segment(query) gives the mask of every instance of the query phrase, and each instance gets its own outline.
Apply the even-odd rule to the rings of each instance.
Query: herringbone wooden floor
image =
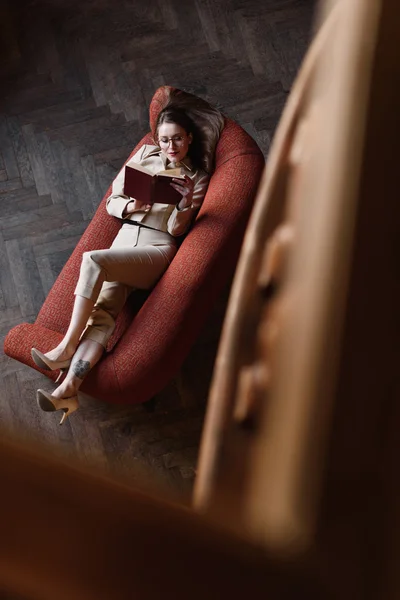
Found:
[[[204,97],[242,125],[257,141],[265,155],[292,83],[310,39],[314,3],[310,0],[125,0],[27,0],[14,3],[10,0],[0,7],[0,53],[3,71],[0,116],[0,379],[0,419],[3,432],[52,444],[52,450],[83,459],[108,472],[126,473],[141,486],[144,477],[157,477],[172,488],[188,493],[192,483],[217,330],[200,340],[184,367],[191,389],[179,394],[174,383],[159,396],[155,412],[149,413],[142,407],[114,409],[84,396],[81,410],[61,429],[55,417],[39,412],[33,399],[36,387],[52,388],[46,378],[2,354],[3,339],[10,328],[23,321],[33,322],[47,294],[88,223],[104,193],[131,149],[148,129],[148,105],[157,86],[167,83]],[[200,376],[194,367],[200,360],[204,368]]]

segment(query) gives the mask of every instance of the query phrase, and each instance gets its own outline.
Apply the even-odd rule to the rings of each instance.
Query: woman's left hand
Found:
[[[193,180],[189,176],[185,175],[184,180],[182,179],[173,178],[170,185],[180,193],[182,194],[182,198],[177,206],[181,210],[191,205],[193,196],[194,184]]]

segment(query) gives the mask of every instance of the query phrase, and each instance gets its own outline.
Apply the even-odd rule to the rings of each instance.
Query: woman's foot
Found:
[[[68,398],[72,397],[77,396],[79,387],[74,385],[74,381],[69,378],[63,381],[52,393],[52,397],[58,399]]]
[[[37,392],[37,404],[43,411],[50,412],[61,410],[63,413],[60,423],[61,426],[65,421],[68,416],[77,410],[79,406],[78,401],[77,395],[63,398],[57,398],[53,395],[49,393],[44,390],[39,389]]]
[[[59,345],[54,349],[46,353],[45,354],[35,348],[32,347],[31,354],[33,360],[38,367],[44,370],[49,370],[66,369],[70,365],[75,349],[68,346]]]
[[[67,345],[60,343],[58,346],[48,352],[45,353],[45,357],[51,361],[56,362],[61,362],[66,361],[71,359],[75,352],[76,348],[71,346],[67,344]]]
[[[43,390],[37,390],[37,403],[40,408],[45,411],[51,411],[62,410],[64,413],[61,420],[60,425],[64,423],[67,417],[78,408],[78,392],[81,382],[77,377],[68,374],[67,377],[51,394]]]

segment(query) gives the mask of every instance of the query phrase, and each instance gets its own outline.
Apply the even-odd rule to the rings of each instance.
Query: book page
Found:
[[[132,162],[131,164],[127,165],[126,166],[126,167],[138,170],[139,171],[147,174],[151,176],[153,176],[154,175],[152,171],[145,167],[137,163]]]
[[[164,170],[158,172],[156,175],[159,176],[167,176],[171,177],[184,179],[184,176],[181,168],[176,168],[172,169]]]

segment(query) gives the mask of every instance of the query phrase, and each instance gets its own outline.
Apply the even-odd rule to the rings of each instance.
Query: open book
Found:
[[[138,164],[132,164],[125,167],[124,194],[147,204],[159,203],[176,205],[181,199],[182,195],[170,185],[173,178],[185,179],[180,168],[171,169],[154,174],[148,169]]]

